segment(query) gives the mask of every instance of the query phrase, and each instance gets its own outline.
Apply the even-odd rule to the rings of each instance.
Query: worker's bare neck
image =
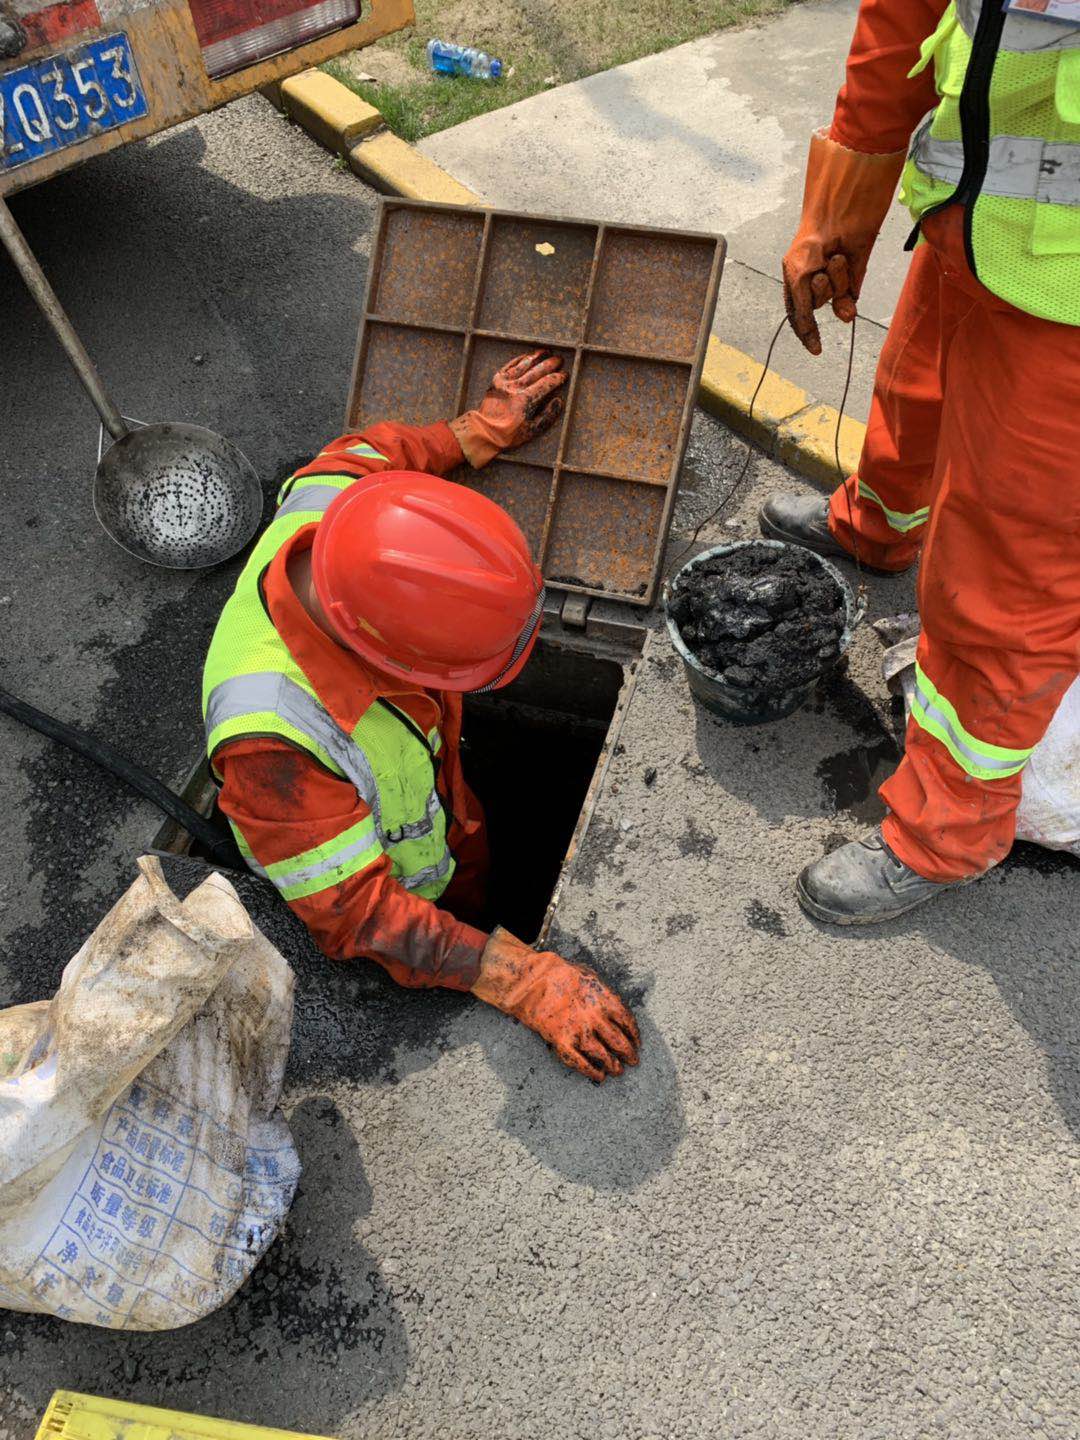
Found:
[[[341,643],[334,631],[317,597],[312,576],[312,553],[310,548],[288,556],[286,563],[287,578],[297,598],[307,614],[316,626],[337,644]]]

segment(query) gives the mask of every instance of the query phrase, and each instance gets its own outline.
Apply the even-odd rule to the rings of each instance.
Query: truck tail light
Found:
[[[208,75],[214,79],[293,48],[357,20],[360,14],[360,0],[188,0]]]

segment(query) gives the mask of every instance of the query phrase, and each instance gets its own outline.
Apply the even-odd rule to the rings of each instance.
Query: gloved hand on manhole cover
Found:
[[[553,394],[567,381],[562,358],[542,348],[516,357],[497,371],[478,409],[469,411],[449,423],[471,467],[481,468],[502,451],[522,445],[535,438],[551,426],[563,411],[563,399]]]

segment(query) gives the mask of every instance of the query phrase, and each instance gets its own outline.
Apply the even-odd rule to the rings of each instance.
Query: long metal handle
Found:
[[[100,376],[15,220],[5,201],[0,197],[0,239],[67,355],[103,423],[114,439],[120,440],[130,429],[106,392]]]

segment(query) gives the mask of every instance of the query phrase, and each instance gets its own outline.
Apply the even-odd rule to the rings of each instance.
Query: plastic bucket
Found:
[[[672,642],[682,660],[691,692],[707,710],[734,723],[759,724],[789,716],[809,698],[819,680],[833,668],[848,649],[862,614],[850,585],[838,569],[827,559],[809,550],[777,541],[761,539],[732,542],[705,550],[680,567],[667,586],[664,598],[665,617]],[[759,693],[743,690],[726,683],[720,674],[707,666],[686,646],[670,613],[669,602],[671,594],[682,577],[704,563],[751,546],[784,550],[803,549],[838,585],[844,600],[846,623],[840,638],[838,656],[824,665],[817,676],[789,689],[771,694],[764,701]]]

